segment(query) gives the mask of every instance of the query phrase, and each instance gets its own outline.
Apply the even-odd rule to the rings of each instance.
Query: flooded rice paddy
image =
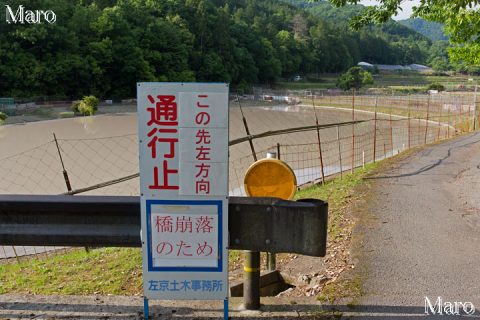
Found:
[[[61,155],[74,190],[124,177],[138,172],[137,121],[135,112],[87,117],[82,117],[5,125],[0,127],[0,172],[2,178],[0,184],[0,193],[59,194],[67,191],[62,173],[62,167],[58,150],[53,140],[53,133],[57,137]],[[266,151],[275,151],[280,143],[280,156],[298,172],[299,183],[304,183],[307,175],[319,177],[318,142],[316,131],[309,131],[275,136],[254,140],[254,147],[258,158],[264,158]],[[265,107],[244,107],[243,111],[252,135],[268,131],[296,127],[315,125],[315,118],[312,107],[290,106],[269,106]],[[247,141],[230,147],[230,190],[240,195],[244,172],[253,161],[252,152]],[[138,178],[129,181],[88,192],[87,194],[120,195],[138,195]],[[317,114],[320,124],[327,124],[351,120],[351,112],[317,108]],[[246,133],[239,107],[231,106],[230,111],[230,140],[245,137]],[[321,138],[325,145],[337,138],[337,128],[321,130]],[[340,139],[351,136],[352,132],[351,126],[338,128]],[[356,125],[356,133],[360,138],[364,129],[371,130],[365,125]],[[333,157],[332,152],[339,152],[325,147],[324,154],[325,159]],[[370,114],[357,113],[356,119],[372,118]],[[348,151],[347,141],[343,141],[343,150]],[[350,157],[345,153],[345,159]],[[345,167],[349,166],[345,160]]]
[[[74,190],[89,187],[138,173],[137,117],[134,112],[126,112],[94,116],[21,123],[0,126],[0,194],[59,194],[67,192],[60,155]],[[347,170],[373,160],[373,120],[355,125],[337,126],[320,130],[323,166],[325,176]],[[271,136],[253,140],[255,152],[258,159],[264,158],[269,151],[280,151],[280,158],[285,161],[294,169],[299,185],[318,180],[321,176],[318,138],[317,130]],[[273,105],[258,107],[244,107],[243,112],[252,135],[282,129],[316,125],[314,109],[309,106],[297,106]],[[405,148],[407,132],[404,122],[395,117],[392,123],[386,115],[378,115],[375,159],[387,157]],[[244,173],[254,161],[249,143],[243,142],[230,147],[229,189],[231,195],[244,195],[243,184]],[[138,195],[139,185],[138,177],[122,182],[80,193],[86,195]],[[352,111],[332,108],[315,108],[319,124],[334,124],[352,120]],[[230,141],[247,136],[239,106],[230,106]],[[0,258],[44,252],[53,249],[42,247],[4,247],[0,252]],[[437,130],[425,130],[425,122],[419,122],[410,129],[412,146],[423,143],[424,132],[428,132],[429,142]],[[373,114],[365,112],[356,112],[355,120],[373,119]],[[54,133],[57,139],[58,149],[54,139]],[[351,140],[354,133],[355,143]]]

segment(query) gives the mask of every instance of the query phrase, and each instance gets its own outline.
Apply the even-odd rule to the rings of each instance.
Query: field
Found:
[[[442,84],[449,90],[458,90],[459,86],[463,85],[471,90],[474,85],[480,83],[480,76],[454,75],[446,75],[438,76],[411,72],[409,73],[382,73],[374,76],[374,84],[368,86],[365,88],[375,91],[374,89],[386,89],[391,91],[391,92],[425,91],[429,84],[436,83]],[[313,77],[306,77],[306,79],[296,82],[278,82],[273,89],[305,90],[312,89],[335,89],[336,80],[341,74],[326,74]],[[473,78],[473,82],[468,80]]]

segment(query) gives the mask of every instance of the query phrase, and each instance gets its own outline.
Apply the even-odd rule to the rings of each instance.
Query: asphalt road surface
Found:
[[[372,177],[371,182],[372,193],[368,199],[366,217],[359,228],[361,236],[357,249],[360,261],[359,269],[365,271],[364,295],[357,303],[357,308],[344,310],[344,317],[358,319],[424,319],[426,296],[438,313],[437,300],[441,296],[443,307],[448,302],[470,302],[477,309],[472,318],[480,318],[480,133],[475,133],[423,149],[400,161],[387,170]],[[444,309],[443,315],[429,316],[440,319],[459,318],[459,316],[449,316]],[[466,316],[465,310],[459,305],[459,313]],[[467,312],[471,312],[471,306],[467,304]]]

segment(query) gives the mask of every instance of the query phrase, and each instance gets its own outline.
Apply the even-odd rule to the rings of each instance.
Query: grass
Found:
[[[470,86],[480,82],[480,76],[457,75],[445,76],[437,76],[426,74],[412,72],[408,73],[382,73],[374,76],[374,83],[366,88],[380,88],[387,89],[391,92],[425,92],[429,84],[436,83],[442,84],[450,90],[455,89],[459,85],[465,85]],[[322,74],[317,77],[316,81],[282,82],[278,82],[274,85],[274,89],[288,89],[292,90],[315,89],[331,89],[336,88],[336,82],[340,74]],[[472,82],[467,80],[471,78],[475,80]]]
[[[296,198],[318,198],[327,201],[329,205],[329,217],[328,238],[330,243],[346,243],[346,247],[349,247],[349,236],[355,224],[356,217],[348,216],[348,209],[352,202],[362,198],[363,194],[359,192],[360,188],[365,189],[365,178],[378,169],[384,162],[377,162],[374,164],[369,164],[364,168],[356,169],[353,174],[350,173],[327,182],[323,185],[317,185],[300,191],[296,194]],[[355,301],[362,293],[362,278],[360,274],[356,273],[347,272],[344,274],[342,273],[338,279],[327,283],[316,298],[320,301],[331,303],[342,298],[347,298]]]
[[[362,295],[362,279],[359,274],[355,274],[354,276],[350,278],[346,277],[330,283],[326,284],[321,293],[317,296],[317,300],[324,302],[332,303],[336,300],[340,298],[347,297],[354,298],[358,297]],[[355,304],[351,303],[346,305],[351,308],[353,308]]]
[[[91,295],[93,294],[138,295],[142,293],[142,282],[141,278],[142,272],[141,253],[140,249],[124,248],[103,248],[91,250],[88,254],[84,249],[76,249],[67,253],[43,258],[34,258],[22,260],[17,263],[0,265],[0,294],[10,293],[35,294]]]
[[[68,111],[64,112],[60,112],[58,115],[59,118],[70,118],[75,116],[75,113],[72,111]]]
[[[69,252],[46,257],[22,259],[18,262],[0,264],[0,294],[11,293],[29,294],[62,295],[91,295],[96,294],[105,295],[109,294],[120,295],[141,295],[143,291],[142,286],[142,267],[141,250],[136,248],[108,248],[92,249],[87,252],[83,248],[70,250]],[[230,266],[238,266],[242,256],[242,251],[230,250],[229,255]]]
[[[31,294],[89,295],[96,294],[105,295],[109,294],[120,295],[140,295],[142,291],[142,265],[140,249],[124,248],[102,248],[91,250],[87,252],[83,249],[75,249],[68,252],[47,257],[22,259],[18,262],[0,265],[0,294],[10,293]],[[298,191],[295,198],[318,198],[329,202],[329,239],[335,239],[343,229],[342,223],[342,217],[345,206],[354,196],[354,188],[362,182],[364,176],[377,166],[371,163],[364,169],[357,169],[354,174],[344,175],[342,179],[338,178],[329,181],[324,185],[317,185]],[[231,250],[229,254],[229,260],[231,267],[237,267],[241,265],[242,256],[241,251]]]
[[[329,228],[328,226],[329,239],[334,239],[339,236],[343,229],[343,218],[346,208],[350,202],[355,197],[354,193],[357,186],[364,182],[364,177],[371,172],[378,166],[378,162],[374,164],[368,164],[363,168],[356,169],[353,174],[344,174],[342,178],[338,177],[332,180],[328,181],[323,185],[317,185],[298,191],[294,199],[307,198],[314,198],[323,200],[328,202],[329,208]]]

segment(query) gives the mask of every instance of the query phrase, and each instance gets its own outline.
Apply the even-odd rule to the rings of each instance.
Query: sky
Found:
[[[400,11],[397,16],[394,17],[395,20],[401,20],[408,19],[410,16],[412,12],[412,7],[414,6],[418,6],[420,2],[420,0],[404,0],[402,4],[402,7],[403,11]],[[367,6],[369,5],[373,5],[378,4],[378,1],[372,0],[362,0],[360,3]]]

